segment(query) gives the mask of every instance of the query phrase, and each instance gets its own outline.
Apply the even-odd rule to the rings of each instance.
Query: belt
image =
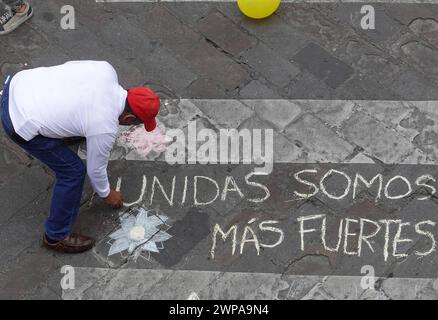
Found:
[[[20,143],[20,144],[24,144],[28,142],[29,141],[27,141],[19,135],[16,133],[14,129],[12,129],[11,138],[16,141]]]

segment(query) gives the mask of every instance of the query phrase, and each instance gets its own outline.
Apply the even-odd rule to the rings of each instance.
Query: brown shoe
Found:
[[[85,236],[75,234],[71,234],[64,239],[55,243],[51,243],[47,241],[46,235],[43,236],[43,245],[49,249],[64,253],[81,253],[90,250],[94,246],[95,242],[93,238]]]

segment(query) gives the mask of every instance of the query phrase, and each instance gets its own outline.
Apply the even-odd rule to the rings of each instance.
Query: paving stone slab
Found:
[[[287,125],[296,119],[300,115],[301,111],[300,106],[291,101],[283,100],[249,100],[247,101],[243,101],[245,104],[251,106],[255,111],[258,116],[262,119],[272,123],[278,131],[283,131]]]
[[[353,152],[354,147],[346,141],[341,138],[333,131],[326,126],[322,121],[311,115],[306,114],[286,128],[285,133],[290,141],[295,141],[304,146],[309,150],[307,161],[312,162],[320,162],[327,158],[334,159],[341,162],[349,155]]]
[[[318,45],[311,43],[294,56],[293,61],[323,81],[331,88],[335,89],[349,78],[353,73],[353,69],[349,66],[333,56]]]
[[[287,86],[301,71],[293,64],[277,55],[277,53],[262,43],[258,43],[257,45],[249,49],[242,54],[243,61],[256,71],[263,75],[266,79],[281,88]]]
[[[405,138],[394,130],[387,128],[381,123],[360,112],[356,112],[349,120],[345,122],[342,131],[346,139],[359,146],[385,163],[395,163],[402,160],[404,156],[407,156],[414,146]],[[364,135],[362,130],[366,127],[368,134]]]
[[[240,53],[247,50],[256,44],[256,39],[243,31],[239,26],[235,24],[218,11],[213,11],[208,15],[201,19],[197,24],[197,28],[208,40],[212,41],[222,49],[234,56],[239,56]]]

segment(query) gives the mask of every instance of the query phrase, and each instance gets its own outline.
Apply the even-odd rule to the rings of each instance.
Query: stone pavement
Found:
[[[277,299],[286,300],[297,299],[308,300],[347,299],[351,300],[364,299],[386,300],[391,299],[437,299],[438,281],[428,279],[396,278],[388,278],[381,282],[376,290],[365,290],[360,286],[361,277],[347,276],[297,276],[279,274],[220,272],[159,270],[122,269],[76,268],[78,277],[76,290],[68,290],[64,292],[63,298],[68,300],[81,299],[138,299],[194,300],[213,299],[221,300],[260,299],[264,300]]]
[[[120,212],[108,210],[99,199],[94,198],[87,182],[77,229],[98,238],[99,244],[92,252],[71,256],[47,252],[39,243],[54,181],[49,170],[17,149],[1,132],[0,182],[2,211],[0,215],[0,298],[135,298],[184,297],[196,289],[200,298],[380,298],[436,298],[437,256],[435,249],[436,228],[437,122],[437,52],[438,4],[376,4],[376,31],[365,31],[360,28],[360,4],[322,3],[284,3],[278,13],[265,21],[252,21],[242,16],[234,3],[211,2],[187,3],[95,3],[91,1],[34,1],[35,17],[11,35],[1,38],[0,69],[2,78],[24,68],[51,65],[74,59],[105,59],[115,66],[124,87],[146,84],[154,88],[165,100],[159,119],[163,128],[187,131],[190,123],[196,122],[198,129],[273,129],[274,170],[270,175],[248,178],[255,164],[167,164],[162,156],[147,159],[118,142],[109,167],[111,183],[126,195],[126,202],[160,209],[168,218],[170,238],[155,252],[136,260],[129,256],[116,255],[108,257],[111,233],[120,226]],[[357,284],[363,265],[372,265],[385,295],[369,296]],[[60,268],[65,265],[76,267],[78,277],[77,290],[62,292]],[[76,11],[77,30],[61,30],[59,9],[65,4],[73,5]],[[293,280],[301,286],[296,295],[290,295]],[[299,176],[308,183],[298,181],[296,174],[303,170],[315,170]],[[380,174],[383,187],[369,181]],[[232,231],[223,242],[217,227],[222,231]],[[338,287],[341,281],[355,284],[354,294],[350,286]],[[411,294],[403,288],[418,285],[419,290]],[[359,175],[370,183],[353,184]],[[310,194],[317,189],[315,194],[303,200],[297,194]],[[271,196],[261,201],[267,191],[259,185],[266,186]],[[213,290],[215,280],[223,290]],[[78,153],[85,157],[84,148],[80,145]],[[242,282],[241,290],[232,290]],[[327,278],[337,283],[329,286]]]

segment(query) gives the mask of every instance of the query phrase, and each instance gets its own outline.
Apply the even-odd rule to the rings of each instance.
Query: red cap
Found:
[[[149,132],[155,129],[157,125],[156,121],[156,117],[160,109],[160,98],[150,89],[146,87],[136,87],[138,88],[129,89],[127,98],[129,105],[136,116],[144,123],[145,129]]]

